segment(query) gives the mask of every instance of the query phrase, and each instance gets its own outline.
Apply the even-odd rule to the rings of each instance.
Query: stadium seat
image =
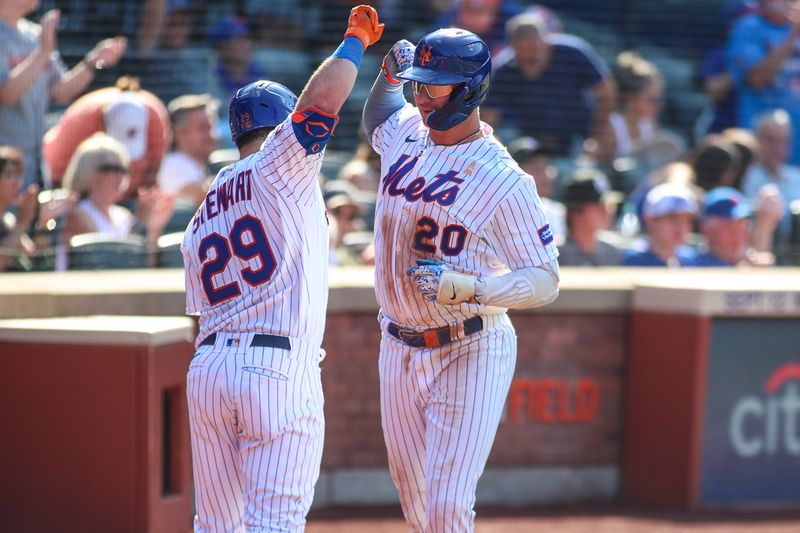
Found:
[[[192,201],[180,198],[176,201],[173,213],[170,219],[162,231],[162,234],[167,234],[175,232],[184,232],[197,210],[197,206]]]
[[[181,231],[162,235],[157,241],[156,264],[157,268],[183,268],[183,259],[180,248],[185,233]]]
[[[91,270],[147,268],[149,261],[149,255],[144,237],[132,235],[124,239],[116,239],[100,233],[88,233],[74,236],[69,241],[68,260],[69,270]]]

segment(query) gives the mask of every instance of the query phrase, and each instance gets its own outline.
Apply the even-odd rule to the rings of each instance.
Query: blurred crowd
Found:
[[[365,57],[362,86],[368,90],[384,52],[399,38],[415,39],[434,27],[459,26],[481,35],[493,51],[493,82],[480,116],[506,144],[517,163],[534,178],[559,246],[561,266],[755,266],[800,265],[800,130],[800,0],[735,0],[719,3],[718,23],[726,39],[694,65],[707,102],[690,132],[673,129],[661,121],[671,89],[655,58],[640,50],[624,49],[604,58],[594,47],[592,34],[571,35],[569,21],[560,15],[557,1],[538,4],[505,0],[376,1],[387,31],[371,62]],[[181,266],[180,239],[218,169],[238,158],[227,129],[227,106],[236,89],[252,81],[270,77],[299,91],[310,73],[302,67],[321,50],[334,46],[342,36],[325,28],[328,20],[338,20],[358,1],[344,0],[209,1],[205,0],[68,1],[4,0],[0,5],[0,271],[21,271]],[[356,89],[326,157],[320,179],[329,215],[332,266],[373,264],[373,214],[380,176],[379,159],[364,138],[359,124],[361,100]],[[343,128],[354,140],[346,144]]]

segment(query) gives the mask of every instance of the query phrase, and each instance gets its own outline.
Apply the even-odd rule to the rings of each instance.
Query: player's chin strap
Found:
[[[441,277],[437,297],[439,303],[452,305],[472,300],[481,304],[514,309],[534,308],[548,304],[555,300],[559,291],[558,286],[560,275],[557,260],[539,266],[521,269],[493,278],[476,277],[451,271],[444,272]]]

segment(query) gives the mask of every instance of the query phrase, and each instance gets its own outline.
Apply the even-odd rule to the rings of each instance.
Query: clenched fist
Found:
[[[400,85],[406,81],[397,78],[397,74],[406,70],[412,66],[415,49],[415,45],[404,39],[395,43],[384,58],[381,68],[384,76],[388,82],[394,85]]]
[[[345,38],[352,36],[358,38],[362,43],[365,49],[379,40],[383,32],[384,27],[384,23],[379,23],[377,11],[373,7],[366,5],[360,5],[352,8],[348,23],[348,27],[345,34]]]

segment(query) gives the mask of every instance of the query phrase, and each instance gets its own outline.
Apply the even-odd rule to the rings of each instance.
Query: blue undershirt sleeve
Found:
[[[366,101],[363,112],[363,123],[367,137],[371,143],[373,131],[396,112],[405,106],[406,102],[401,85],[394,86],[386,80],[383,75],[379,75],[374,84]]]

